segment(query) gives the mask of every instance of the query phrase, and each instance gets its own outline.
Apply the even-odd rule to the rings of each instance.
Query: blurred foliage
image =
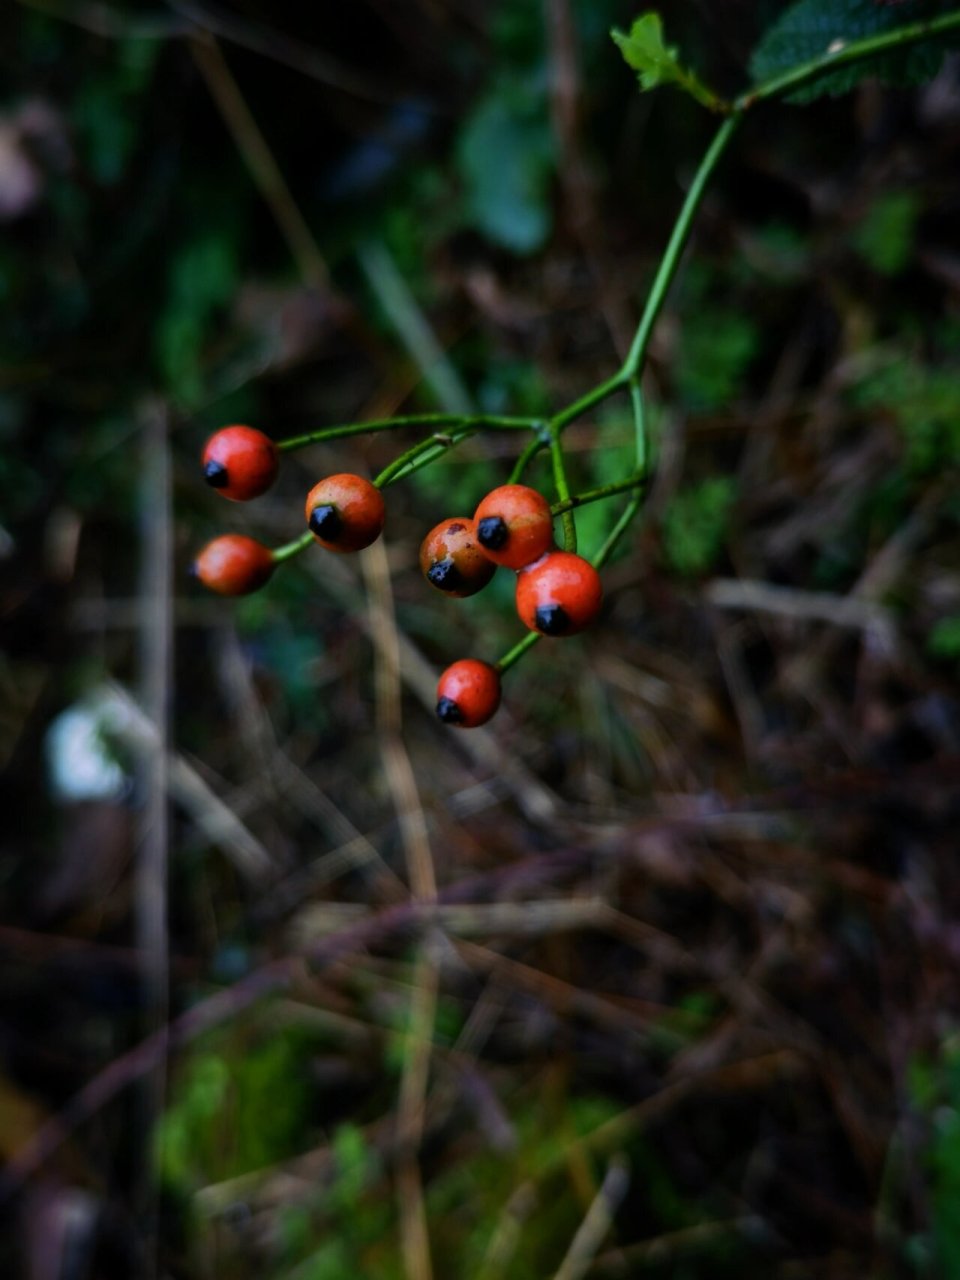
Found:
[[[873,270],[884,276],[893,276],[905,270],[914,249],[917,221],[921,212],[921,203],[916,193],[908,191],[885,192],[870,208],[853,237],[853,243]]]
[[[920,1274],[951,1276],[960,1274],[960,1224],[956,1212],[957,1199],[960,1194],[960,1040],[954,1035],[945,1039],[936,1057],[918,1056],[911,1062],[908,1080],[912,1104],[929,1127],[929,1142],[924,1158],[931,1185],[931,1229],[929,1235],[918,1235],[907,1242],[908,1253]]]
[[[226,1037],[226,1053],[204,1048],[188,1056],[182,1065],[169,1103],[154,1136],[155,1160],[162,1185],[182,1196],[193,1194],[198,1188],[273,1164],[306,1148],[310,1132],[305,1127],[312,1090],[309,1083],[307,1054],[314,1042],[301,1032],[281,1029],[255,1043],[237,1044],[235,1035]]]
[[[730,514],[736,495],[735,483],[730,477],[715,476],[704,480],[694,487],[680,492],[674,497],[664,516],[663,525],[664,549],[669,565],[682,576],[695,576],[704,573],[713,567],[722,549]]]
[[[458,162],[464,185],[465,212],[468,223],[502,247],[518,253],[531,253],[542,247],[551,229],[550,180],[554,171],[554,145],[549,125],[545,84],[506,81],[477,103],[459,135]]]

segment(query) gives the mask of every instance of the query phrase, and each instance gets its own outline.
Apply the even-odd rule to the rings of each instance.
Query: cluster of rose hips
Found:
[[[519,617],[530,630],[551,637],[572,635],[586,627],[599,612],[603,591],[597,570],[580,555],[554,547],[551,505],[536,489],[509,483],[486,494],[472,517],[450,517],[433,528],[420,545],[420,566],[428,582],[445,594],[459,598],[471,596],[487,585],[499,564],[517,572],[516,601]],[[305,506],[306,521],[313,540],[332,552],[355,552],[372,544],[382,531],[386,510],[381,490],[361,476],[346,473],[328,476],[310,489]],[[202,459],[206,481],[228,499],[241,502],[259,496],[273,484],[280,463],[277,445],[257,429],[237,425],[224,428],[207,440]],[[207,588],[224,595],[239,596],[258,590],[299,543],[273,551],[245,535],[227,534],[212,540],[197,556],[192,571]],[[500,704],[500,675],[496,666],[469,657],[453,663],[441,675],[437,690],[437,716],[446,723],[469,729],[490,720]]]

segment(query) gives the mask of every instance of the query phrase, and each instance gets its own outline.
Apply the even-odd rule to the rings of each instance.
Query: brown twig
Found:
[[[329,275],[326,264],[313,236],[259,127],[248,107],[214,37],[206,32],[198,32],[190,38],[191,52],[257,187],[268,204],[306,283],[321,291],[328,287]]]

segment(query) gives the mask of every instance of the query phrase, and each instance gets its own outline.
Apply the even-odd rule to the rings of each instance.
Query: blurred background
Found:
[[[642,96],[607,33],[638,12],[622,0],[366,0],[351,4],[29,1],[0,12],[0,1143],[3,1275],[48,1280],[152,1276],[310,1280],[541,1277],[960,1277],[960,882],[956,870],[960,790],[960,66],[952,55],[926,84],[764,108],[748,120],[712,187],[652,346],[646,384],[657,475],[643,513],[605,573],[605,612],[587,635],[537,646],[505,679],[504,708],[484,730],[451,733],[431,715],[437,672],[467,653],[493,660],[520,637],[509,573],[463,603],[431,592],[416,567],[419,539],[509,475],[515,442],[479,437],[390,491],[386,538],[357,559],[310,550],[255,596],[233,602],[205,595],[185,572],[200,545],[228,529],[277,545],[300,534],[305,491],[328,471],[376,472],[418,434],[364,436],[286,456],[277,487],[251,506],[231,506],[201,482],[199,451],[217,426],[248,421],[278,439],[329,424],[447,407],[532,415],[555,410],[617,369],[679,205],[716,122],[675,90]],[[661,6],[669,41],[722,92],[739,92],[758,36],[785,4],[678,0]],[[569,431],[571,480],[582,489],[624,475],[632,454],[628,406],[613,399]],[[577,516],[582,548],[596,548],[621,511],[616,499]]]

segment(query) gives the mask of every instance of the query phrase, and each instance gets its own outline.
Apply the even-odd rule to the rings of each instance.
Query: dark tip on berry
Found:
[[[309,528],[317,536],[327,541],[335,541],[339,536],[342,530],[342,520],[336,507],[331,504],[324,504],[316,507],[312,510],[309,521]]]
[[[441,721],[448,724],[459,724],[462,720],[462,714],[459,707],[456,702],[449,698],[444,696],[439,699],[436,708],[436,714]]]
[[[557,636],[562,635],[568,631],[570,626],[570,620],[565,610],[559,605],[544,605],[537,608],[535,612],[535,621],[537,629],[547,636]]]
[[[447,527],[447,533],[452,534],[461,532],[465,527],[463,523],[458,521],[453,521]]]
[[[207,484],[214,488],[218,489],[226,487],[229,482],[228,472],[226,466],[218,461],[211,459],[204,465],[204,476]]]
[[[507,541],[509,534],[508,526],[501,516],[492,516],[481,519],[477,527],[477,537],[481,545],[489,550],[500,550]]]
[[[426,575],[431,584],[440,590],[449,592],[461,589],[464,585],[462,575],[451,558],[447,557],[432,564]]]

